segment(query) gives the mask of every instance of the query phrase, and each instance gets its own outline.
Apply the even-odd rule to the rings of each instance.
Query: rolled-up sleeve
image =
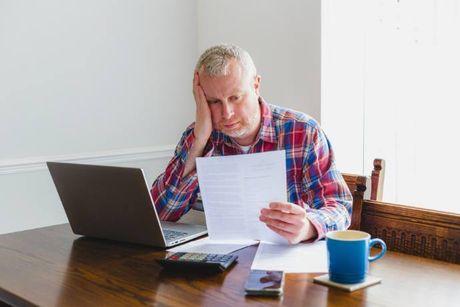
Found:
[[[158,213],[161,220],[176,221],[184,214],[190,210],[191,206],[196,200],[199,189],[198,184],[198,180],[196,170],[192,171],[183,178],[183,174],[188,155],[195,139],[193,131],[194,126],[192,123],[183,134],[180,141],[176,147],[174,155],[168,164],[164,173],[160,174],[152,185],[151,194]],[[206,149],[206,156],[212,155],[212,149]]]
[[[316,229],[318,234],[317,240],[324,238],[326,233],[333,230],[344,230],[348,228],[351,222],[352,204],[352,196],[347,185],[342,176],[335,166],[334,158],[334,154],[329,141],[323,131],[318,127],[313,127],[309,134],[310,139],[304,155],[303,172],[303,179],[304,207],[307,212],[307,217],[312,223]]]

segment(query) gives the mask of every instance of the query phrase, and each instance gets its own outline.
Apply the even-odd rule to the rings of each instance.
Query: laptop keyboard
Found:
[[[167,229],[163,229],[164,236],[166,241],[172,241],[178,239],[187,235],[187,233],[186,232],[182,232],[174,230]]]

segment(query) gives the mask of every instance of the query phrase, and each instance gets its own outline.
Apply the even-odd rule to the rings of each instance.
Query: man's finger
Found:
[[[282,221],[291,224],[297,225],[302,223],[302,221],[299,215],[288,213],[281,211],[269,209],[262,209],[261,211],[261,215],[265,217]]]
[[[298,229],[300,228],[293,224],[287,223],[286,222],[274,219],[272,219],[262,216],[259,217],[260,221],[264,222],[267,226],[271,226],[275,227],[284,231],[292,234],[296,234],[298,231]]]
[[[198,84],[198,73],[195,71],[193,79],[193,84],[195,88]]]
[[[269,208],[272,209],[282,211],[287,213],[296,214],[302,214],[304,213],[304,209],[301,207],[297,205],[289,203],[281,202],[272,202],[269,204]]]
[[[196,78],[196,82],[197,86],[200,86],[200,79],[198,71],[196,71],[195,78]]]
[[[197,103],[206,104],[207,106],[206,96],[203,90],[199,84],[196,84],[194,88],[194,94],[197,100],[198,100]]]

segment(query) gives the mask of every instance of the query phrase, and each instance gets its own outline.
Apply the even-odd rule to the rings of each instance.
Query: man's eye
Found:
[[[239,100],[240,96],[233,96],[229,99],[232,101],[236,101]]]
[[[219,102],[217,101],[208,101],[209,104],[216,104]]]

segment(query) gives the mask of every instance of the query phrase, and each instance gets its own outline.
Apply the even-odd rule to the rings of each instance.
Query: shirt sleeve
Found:
[[[177,146],[173,157],[168,164],[164,173],[160,174],[154,182],[152,186],[151,193],[156,209],[161,220],[176,221],[183,215],[189,211],[192,205],[196,200],[199,189],[198,184],[198,180],[196,170],[192,170],[190,173],[183,177],[186,162],[191,148],[195,140],[194,133],[194,123],[185,130]],[[205,149],[205,156],[212,156],[212,150],[209,145],[209,141]]]
[[[323,131],[318,127],[314,127],[309,136],[310,140],[304,155],[303,172],[304,177],[303,184],[306,202],[304,206],[307,212],[307,217],[315,227],[318,234],[317,240],[324,238],[326,233],[333,230],[344,230],[348,228],[351,222],[352,204],[352,196],[348,187],[341,174],[336,168],[334,160],[334,154],[329,141]]]

